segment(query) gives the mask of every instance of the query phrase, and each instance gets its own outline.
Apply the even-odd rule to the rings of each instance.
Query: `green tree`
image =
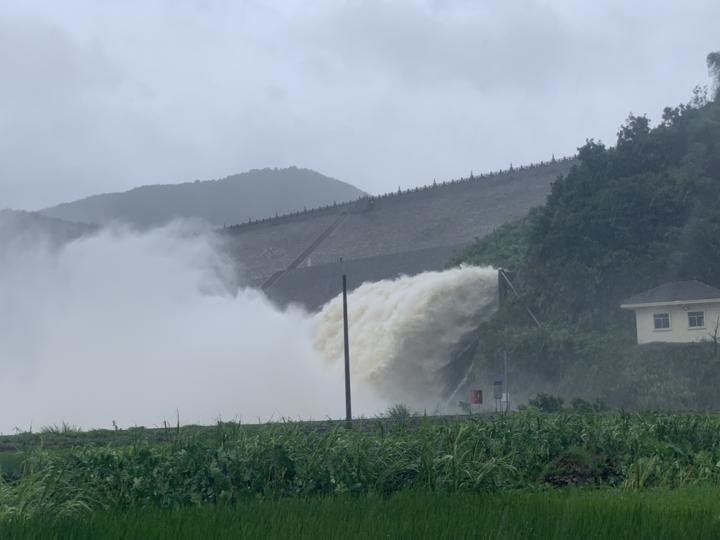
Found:
[[[551,318],[578,321],[584,318],[596,321],[597,313],[617,310],[617,304],[623,297],[666,281],[680,279],[700,279],[720,286],[720,259],[717,236],[720,183],[720,103],[710,102],[699,108],[690,104],[664,111],[663,123],[652,129],[646,117],[631,116],[619,130],[616,147],[609,148],[590,139],[579,151],[579,164],[564,178],[555,183],[545,206],[539,210],[529,234],[529,245],[523,271],[525,287],[534,298],[535,308]]]

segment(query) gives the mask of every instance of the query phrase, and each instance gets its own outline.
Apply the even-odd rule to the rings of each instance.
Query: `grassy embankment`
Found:
[[[349,432],[341,423],[292,423],[257,426],[231,424],[163,430],[144,437],[118,432],[115,447],[107,432],[75,434],[70,439],[85,446],[63,447],[70,433],[45,433],[42,440],[46,447],[32,447],[30,436],[4,439],[6,449],[22,445],[22,451],[0,452],[0,538],[359,538],[720,538],[720,413],[544,413],[529,411],[459,419],[393,417],[363,423]]]
[[[109,446],[104,434],[94,445],[92,432],[85,435],[86,446],[25,448],[21,451],[0,453],[0,521],[24,519],[34,516],[90,514],[109,509],[179,508],[209,504],[240,504],[256,498],[310,498],[345,495],[386,497],[399,492],[426,492],[443,494],[512,492],[567,486],[629,489],[703,487],[720,487],[720,413],[580,413],[565,411],[548,415],[529,409],[519,413],[488,415],[466,419],[412,418],[402,415],[365,423],[348,432],[342,425],[291,423],[256,426],[221,424],[215,427],[168,430],[163,444],[139,437],[126,446]],[[46,434],[47,442],[53,441],[59,434]]]

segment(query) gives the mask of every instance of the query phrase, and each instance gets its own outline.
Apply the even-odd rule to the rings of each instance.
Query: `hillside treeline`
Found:
[[[647,117],[631,115],[618,131],[616,144],[611,147],[590,139],[578,151],[579,162],[566,176],[557,179],[544,206],[534,209],[523,220],[503,226],[468,248],[454,263],[490,264],[516,270],[515,284],[519,295],[503,306],[485,330],[475,363],[478,381],[486,381],[499,373],[499,359],[507,351],[516,398],[525,398],[540,391],[604,400],[617,407],[720,408],[720,398],[712,391],[720,381],[718,343],[636,346],[634,316],[618,307],[623,298],[669,281],[696,279],[720,288],[720,83],[709,98],[707,91],[697,87],[689,103],[664,109],[659,125],[652,127]],[[711,54],[707,61],[716,79],[720,72],[720,54]],[[543,325],[538,329],[526,312],[529,306]]]

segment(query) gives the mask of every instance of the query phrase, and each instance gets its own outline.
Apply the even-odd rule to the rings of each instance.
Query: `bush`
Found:
[[[607,410],[607,406],[603,400],[598,398],[592,402],[579,397],[575,397],[570,401],[570,406],[574,412],[582,414],[601,412]]]
[[[543,481],[557,487],[572,485],[583,485],[605,481],[617,476],[617,469],[611,465],[606,457],[582,448],[572,447],[563,452],[546,467],[543,476]]]
[[[403,430],[410,426],[413,415],[409,408],[403,404],[396,404],[388,408],[386,415],[392,428]]]
[[[542,392],[536,395],[536,397],[529,400],[529,404],[542,412],[550,413],[562,410],[564,402],[563,398]]]
[[[451,259],[448,265],[450,267],[457,266],[461,264],[469,264],[477,266],[489,266],[511,269],[517,268],[523,263],[528,247],[528,238],[532,222],[533,210],[531,210],[528,215],[518,220],[506,223],[502,225],[485,236],[476,240],[462,251]]]

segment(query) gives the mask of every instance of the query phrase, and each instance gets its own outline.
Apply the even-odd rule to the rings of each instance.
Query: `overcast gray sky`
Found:
[[[617,127],[629,113],[646,113],[656,122],[663,106],[688,101],[695,84],[708,84],[705,54],[720,49],[718,0],[677,1],[451,0],[293,0],[253,1],[231,0],[49,0],[0,3],[0,207],[34,209],[96,193],[123,190],[138,185],[216,178],[254,168],[296,166],[309,167],[374,193],[445,179],[572,153],[589,136],[613,143]]]

